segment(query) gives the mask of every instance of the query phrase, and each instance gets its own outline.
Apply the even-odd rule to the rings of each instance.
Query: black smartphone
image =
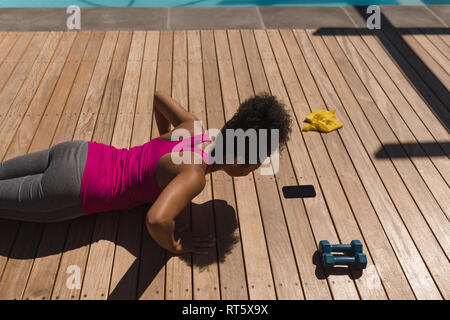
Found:
[[[295,186],[285,186],[282,188],[283,194],[285,198],[306,198],[315,197],[316,193],[313,185],[297,185]]]

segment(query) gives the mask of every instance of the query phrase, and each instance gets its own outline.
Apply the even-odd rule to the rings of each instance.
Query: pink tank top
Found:
[[[118,149],[112,146],[101,143],[90,141],[87,160],[80,187],[80,197],[82,210],[87,215],[98,212],[129,209],[148,202],[154,202],[162,191],[157,185],[156,176],[156,169],[159,158],[169,152],[181,150],[188,150],[201,153],[207,164],[206,173],[210,167],[208,154],[195,145],[211,140],[205,133],[177,141],[168,141],[159,137],[151,140],[145,144],[127,149]]]

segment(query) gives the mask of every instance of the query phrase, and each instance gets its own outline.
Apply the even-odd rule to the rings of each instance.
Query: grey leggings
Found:
[[[88,150],[88,141],[77,140],[59,143],[47,149],[19,156],[0,163],[0,218],[36,222],[58,222],[83,216],[80,203],[80,191],[81,181],[87,158]]]

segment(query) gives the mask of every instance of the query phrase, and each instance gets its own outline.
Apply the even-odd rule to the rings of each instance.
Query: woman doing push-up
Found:
[[[154,99],[155,118],[160,135],[144,144],[127,149],[118,149],[112,146],[92,141],[68,141],[57,144],[47,149],[19,156],[0,163],[0,218],[46,223],[63,221],[100,212],[129,209],[145,203],[153,203],[146,215],[146,229],[160,246],[173,253],[178,254],[187,252],[204,253],[204,247],[215,245],[211,236],[192,236],[190,241],[184,242],[174,238],[175,218],[190,201],[204,189],[206,173],[222,170],[231,176],[245,176],[260,166],[263,161],[288,140],[291,129],[291,119],[284,106],[275,97],[264,93],[248,99],[241,104],[236,113],[224,126],[213,141],[199,126],[199,119],[187,111],[171,97],[161,92],[156,92]],[[245,138],[244,151],[239,154],[236,142],[233,148],[224,148],[230,143],[226,129],[237,130],[255,129],[259,150],[262,145],[267,144],[265,159],[258,152],[257,161],[249,161],[254,143]],[[262,144],[261,129],[277,132],[277,142],[269,134]],[[185,134],[183,140],[176,139],[180,132]],[[178,155],[183,161],[174,161]]]

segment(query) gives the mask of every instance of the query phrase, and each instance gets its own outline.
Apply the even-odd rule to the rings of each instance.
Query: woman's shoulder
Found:
[[[172,155],[171,153],[165,153],[159,160],[157,165],[156,176],[157,181],[160,180],[158,184],[162,186],[166,186],[175,179],[179,176],[181,176],[185,183],[184,184],[185,186],[194,184],[200,186],[204,186],[205,182],[205,175],[204,171],[203,164],[197,164],[192,161],[186,163],[182,162],[177,164],[173,162]],[[195,157],[200,156],[195,153],[191,154]]]

